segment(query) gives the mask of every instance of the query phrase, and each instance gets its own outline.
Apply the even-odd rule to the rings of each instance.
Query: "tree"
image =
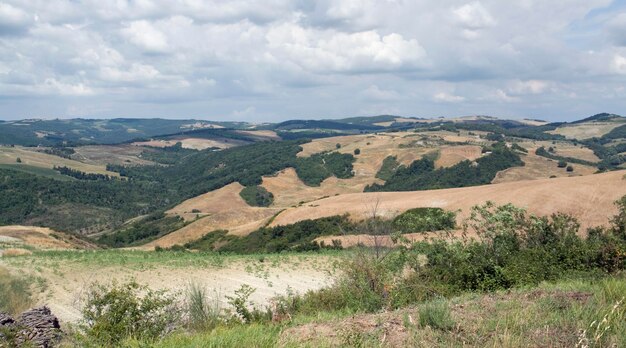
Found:
[[[569,165],[568,167],[567,165],[566,171],[569,172],[573,172],[574,170],[573,166]]]
[[[567,167],[567,162],[563,161],[564,160],[559,160],[558,165],[559,168],[563,168]]]
[[[20,157],[17,157],[16,159],[16,163],[22,163],[22,161]]]
[[[340,149],[341,148],[341,144],[339,143],[336,144],[336,149]]]
[[[354,155],[359,155],[360,153],[360,148],[359,150],[358,148],[354,150]]]

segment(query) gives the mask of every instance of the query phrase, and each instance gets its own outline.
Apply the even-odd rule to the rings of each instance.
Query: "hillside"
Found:
[[[576,177],[547,179],[514,182],[464,188],[411,192],[382,192],[349,194],[326,198],[297,207],[285,210],[274,219],[271,226],[291,224],[303,220],[347,213],[354,219],[361,219],[369,216],[374,204],[378,202],[379,214],[386,216],[394,216],[401,212],[414,207],[439,207],[449,210],[461,210],[460,218],[467,216],[470,207],[490,200],[501,204],[512,203],[518,206],[527,208],[530,212],[540,215],[547,215],[558,212],[570,214],[579,219],[583,229],[605,223],[616,211],[613,202],[626,194],[626,171],[616,171],[608,173]]]
[[[408,192],[383,192],[343,194],[313,201],[283,210],[275,216],[270,226],[287,225],[300,221],[350,213],[350,218],[358,220],[370,217],[377,204],[377,215],[391,218],[409,209],[417,207],[438,207],[453,211],[460,210],[459,221],[467,216],[471,207],[490,200],[502,204],[510,203],[525,208],[537,215],[548,215],[558,212],[570,214],[580,220],[582,233],[588,228],[606,223],[609,217],[615,214],[614,201],[626,194],[626,170],[607,173],[583,176],[518,181],[463,188]],[[231,219],[224,223],[214,224],[212,220],[201,219],[180,230],[174,232],[147,245],[149,247],[159,246],[168,247],[193,241],[216,229],[226,229],[237,235],[244,235],[253,231],[269,220],[276,210],[271,208],[255,208],[258,214],[265,211],[265,220],[257,216],[248,219],[244,212],[238,220]],[[230,199],[236,199],[236,193],[230,192]],[[203,203],[212,206],[213,198]],[[218,201],[226,197],[216,195]]]

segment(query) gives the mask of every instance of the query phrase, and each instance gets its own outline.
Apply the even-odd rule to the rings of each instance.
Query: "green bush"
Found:
[[[402,213],[393,220],[393,226],[400,231],[404,233],[408,233],[434,231],[453,229],[456,224],[456,213],[445,211],[440,208],[414,208]]]
[[[453,319],[447,302],[443,300],[436,300],[429,303],[427,303],[419,307],[419,325],[422,327],[430,327],[436,330],[450,331],[455,327],[455,323]]]
[[[563,161],[564,160],[559,160],[557,166],[560,168],[565,168],[567,166],[567,162]]]
[[[240,195],[250,206],[267,207],[271,205],[274,201],[274,197],[272,193],[268,191],[262,186],[249,186],[241,189]]]
[[[115,346],[127,338],[133,338],[145,340],[153,340],[162,336],[180,322],[180,311],[176,304],[175,297],[164,291],[154,291],[133,281],[122,284],[114,283],[107,285],[95,283],[88,290],[84,299],[84,305],[82,311],[83,321],[80,327],[82,331],[78,339],[98,345]]]

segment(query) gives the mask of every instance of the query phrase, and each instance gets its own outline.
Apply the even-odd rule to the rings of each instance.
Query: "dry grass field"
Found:
[[[493,183],[516,182],[516,181],[542,179],[553,177],[567,177],[585,175],[590,175],[596,172],[598,168],[577,164],[569,164],[575,169],[571,172],[567,172],[565,168],[558,168],[558,161],[535,155],[534,149],[527,154],[520,157],[524,161],[525,165],[521,167],[515,167],[507,169],[498,173],[492,182]]]
[[[313,219],[347,213],[354,219],[362,219],[370,216],[374,205],[378,204],[378,215],[392,217],[406,210],[417,207],[438,207],[453,211],[460,210],[459,219],[466,217],[471,207],[489,200],[501,204],[511,203],[524,208],[537,215],[547,215],[558,212],[570,214],[579,219],[583,231],[589,227],[604,224],[617,212],[613,202],[626,194],[626,182],[624,178],[626,170],[600,174],[574,177],[521,181],[463,188],[408,192],[385,192],[348,194],[327,198],[283,211],[272,222],[271,226],[291,224],[306,219]]]
[[[72,156],[72,158],[78,161],[89,164],[96,165],[116,164],[117,165],[151,165],[155,163],[138,157],[145,149],[141,147],[129,145],[100,145],[82,146],[74,148],[75,152]]]
[[[164,140],[151,140],[149,141],[135,142],[131,144],[137,146],[142,146],[159,147],[161,148],[174,146],[176,143],[180,142],[183,148],[199,150],[202,150],[210,148],[214,148],[225,149],[233,147],[238,144],[235,142],[227,142],[218,140],[195,138],[180,138],[182,139]]]
[[[569,125],[557,128],[556,130],[547,132],[547,133],[556,134],[562,135],[569,139],[588,139],[594,137],[600,137],[609,132],[615,128],[620,126],[624,124],[623,122],[588,122],[579,124]]]
[[[0,146],[0,164],[6,164],[17,165],[16,160],[19,156],[22,165],[51,169],[55,166],[64,166],[87,173],[92,173],[103,174],[116,177],[120,177],[118,173],[107,171],[105,165],[89,164],[70,159],[63,158],[61,157],[40,152],[35,148]]]
[[[450,167],[464,160],[473,160],[478,159],[482,155],[480,146],[472,145],[462,145],[460,146],[450,146],[444,147],[439,150],[439,158],[435,162],[436,168],[446,167]]]
[[[11,225],[9,226],[0,226],[0,247],[5,244],[7,245],[12,244],[18,246],[39,249],[95,249],[96,245],[86,242],[66,233],[55,231],[51,229],[43,227],[27,226]]]

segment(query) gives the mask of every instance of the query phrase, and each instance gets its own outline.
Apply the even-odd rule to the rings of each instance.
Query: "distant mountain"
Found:
[[[588,122],[597,122],[618,121],[622,121],[626,122],[626,117],[615,114],[604,113],[600,113],[583,119],[571,122],[569,123],[574,124],[576,124]]]
[[[365,123],[349,123],[327,120],[290,120],[273,125],[273,129],[278,130],[287,130],[310,129],[325,129],[343,131],[359,131],[364,130],[371,131],[384,129],[386,127],[372,125]]]
[[[32,119],[16,121],[8,121],[0,123],[0,144],[9,144],[29,146],[49,146],[63,144],[79,145],[84,144],[109,144],[126,142],[135,139],[152,137],[167,134],[174,134],[201,129],[215,129],[227,127],[232,128],[247,128],[250,124],[239,122],[223,122],[203,121],[190,119],[182,120],[117,118],[115,119],[58,119],[50,120]]]

